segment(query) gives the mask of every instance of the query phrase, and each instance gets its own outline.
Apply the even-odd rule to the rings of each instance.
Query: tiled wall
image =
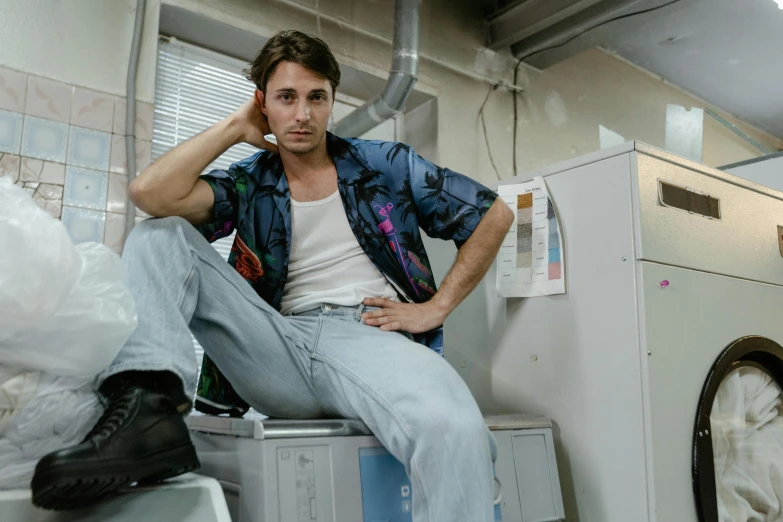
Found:
[[[103,93],[0,67],[0,175],[9,177],[29,191],[39,206],[63,222],[75,242],[94,241],[103,242],[119,252],[124,231],[128,180],[125,145],[125,98]],[[137,172],[141,172],[150,162],[153,116],[153,105],[138,101],[135,126]]]

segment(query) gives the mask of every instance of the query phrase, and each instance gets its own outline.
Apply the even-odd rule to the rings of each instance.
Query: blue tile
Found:
[[[106,206],[108,189],[108,173],[68,165],[66,169],[65,184],[63,198],[63,204],[68,206],[84,208],[96,210],[105,210]]]
[[[75,243],[92,242],[103,243],[105,223],[105,212],[101,212],[64,206],[62,210],[62,215],[61,219],[71,238]]]
[[[68,125],[66,124],[33,117],[25,115],[21,152],[23,156],[52,161],[65,164],[68,136]]]
[[[103,132],[72,126],[70,129],[70,136],[68,145],[67,164],[82,167],[98,170],[109,170],[111,142],[111,134]]]
[[[23,114],[0,110],[0,153],[4,153],[19,154],[22,138]]]
[[[555,263],[560,262],[560,248],[558,247],[556,248],[550,248],[549,251],[549,258],[548,262],[551,263]]]

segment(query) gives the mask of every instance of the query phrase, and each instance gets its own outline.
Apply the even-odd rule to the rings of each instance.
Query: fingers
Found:
[[[387,308],[391,308],[404,304],[389,299],[383,298],[365,298],[363,302],[364,306],[371,306]]]
[[[386,331],[398,331],[402,329],[402,324],[398,321],[393,321],[395,322],[388,323],[381,326],[380,329]]]
[[[366,311],[361,314],[362,319],[368,320],[367,319],[383,317],[391,313],[392,310],[399,310],[401,303],[383,299],[372,299],[378,303],[374,304],[364,303],[368,306],[376,306],[381,308],[376,310]]]
[[[380,317],[369,318],[364,321],[366,325],[378,327],[384,331],[394,331],[403,330],[403,321],[398,317],[388,314]]]
[[[407,304],[383,298],[367,298],[362,302],[366,306],[379,307],[379,309],[365,312],[360,314],[366,325],[379,327],[383,331],[394,331],[405,330],[404,324],[411,323],[409,326],[414,326],[411,324],[412,317],[406,317],[412,314],[412,309],[406,307],[415,307],[416,305]]]
[[[382,316],[378,316],[365,319],[365,323],[372,326],[379,326],[391,322],[395,320],[395,318],[389,315]]]
[[[390,312],[390,309],[380,308],[381,309],[364,312],[360,315],[364,319],[382,317],[386,315]]]

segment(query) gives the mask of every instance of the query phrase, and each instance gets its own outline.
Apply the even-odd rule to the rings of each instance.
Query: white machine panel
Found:
[[[279,509],[279,515],[282,520],[297,520],[301,522],[320,520],[326,522],[333,519],[328,515],[334,511],[331,481],[331,452],[328,444],[299,447],[278,447],[276,452],[277,460],[277,473]]]
[[[654,476],[651,489],[651,504],[655,509],[649,518],[658,522],[696,521],[691,475],[692,436],[697,405],[705,379],[717,357],[731,342],[748,335],[761,335],[783,345],[783,321],[779,319],[783,297],[783,287],[740,280],[733,278],[651,263],[640,263],[640,302],[644,302],[642,328],[646,342],[642,348],[646,355],[643,360],[649,381],[644,398],[649,407],[651,439],[651,469]],[[662,279],[670,282],[664,289],[660,285]]]
[[[482,348],[483,353],[492,353],[491,374],[487,377],[496,401],[513,410],[531,411],[552,417],[559,428],[559,449],[570,457],[560,470],[567,521],[644,522],[647,511],[642,392],[639,377],[641,355],[638,336],[635,286],[633,210],[629,155],[622,153],[544,177],[562,225],[565,248],[566,295],[525,299],[508,299],[507,326],[497,347]],[[460,335],[452,330],[446,337]]]
[[[0,521],[5,522],[138,522],[142,521],[213,522],[232,522],[220,484],[214,479],[191,473],[187,473],[158,485],[152,486],[130,488],[87,509],[68,511],[54,511],[37,508],[32,504],[32,493],[31,489],[21,490],[0,491]]]
[[[638,211],[639,228],[637,236],[637,258],[720,274],[783,285],[783,258],[778,240],[779,233],[778,226],[783,226],[783,193],[777,193],[773,196],[747,189],[754,184],[702,166],[706,174],[647,154],[635,153],[630,156],[638,171]],[[720,218],[714,219],[662,204],[661,199],[661,182],[685,189],[693,200],[706,194],[719,202]],[[718,179],[715,174],[734,179]]]
[[[543,522],[561,520],[564,516],[562,499],[560,494],[558,473],[555,464],[554,450],[551,429],[543,430],[529,430],[513,432],[512,437],[513,456],[518,482],[519,501],[522,512],[522,520],[533,522]]]

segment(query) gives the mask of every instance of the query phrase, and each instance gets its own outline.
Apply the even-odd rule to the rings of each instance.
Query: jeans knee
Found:
[[[134,228],[134,232],[139,230],[139,233],[147,233],[158,230],[176,230],[185,225],[189,225],[189,222],[185,219],[179,216],[170,216],[168,217],[146,219],[137,224]]]
[[[134,226],[126,241],[123,251],[125,252],[132,251],[138,254],[139,250],[156,249],[156,245],[161,245],[170,246],[173,242],[172,235],[182,228],[190,225],[188,221],[181,217],[177,216],[148,219],[142,221]]]
[[[431,408],[423,407],[416,423],[413,435],[415,439],[430,438],[436,441],[442,441],[446,436],[451,440],[464,441],[470,445],[478,441],[486,443],[489,431],[481,414],[474,405],[452,405],[452,408],[435,407]]]

